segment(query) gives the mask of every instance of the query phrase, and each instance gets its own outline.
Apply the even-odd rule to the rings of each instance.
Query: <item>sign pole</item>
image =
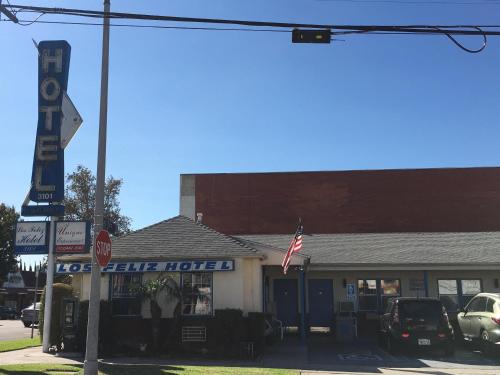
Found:
[[[103,38],[102,53],[101,82],[100,109],[98,150],[97,165],[96,188],[94,219],[94,242],[103,225],[105,172],[106,150],[107,117],[108,97],[109,50],[109,42],[110,20],[108,16],[110,9],[110,0],[104,0]],[[86,352],[84,366],[84,375],[97,375],[98,371],[98,365],[97,361],[98,351],[99,318],[100,306],[100,283],[101,271],[97,259],[95,241],[92,253],[91,284],[88,317]]]
[[[35,263],[35,286],[33,308],[33,318],[31,328],[31,339],[33,339],[34,333],[34,323],[36,316],[36,306],[37,300],[38,284],[38,280],[40,269],[38,269]]]
[[[50,220],[48,257],[47,266],[46,291],[45,292],[44,320],[43,331],[44,332],[43,337],[42,348],[44,353],[49,353],[50,343],[51,319],[52,305],[53,286],[54,268],[54,256],[55,234],[55,222],[57,221],[57,217],[52,216]]]

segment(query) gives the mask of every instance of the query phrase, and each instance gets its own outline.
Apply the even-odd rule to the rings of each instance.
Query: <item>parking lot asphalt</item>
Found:
[[[26,328],[20,319],[15,320],[0,320],[0,341],[5,341],[19,339],[27,338],[31,337],[31,328]],[[38,330],[35,326],[34,335],[38,335]]]
[[[337,342],[330,337],[309,337],[307,344],[303,346],[298,339],[287,337],[284,342],[276,344],[267,348],[262,361],[265,367],[299,368],[306,374],[311,371],[323,371],[327,374],[408,374],[423,374],[434,375],[457,374],[500,374],[500,354],[493,358],[487,358],[479,351],[472,348],[459,346],[454,356],[446,357],[444,353],[424,351],[414,352],[408,352],[395,356],[390,354],[377,345],[374,341]],[[388,372],[391,368],[392,372]]]
[[[334,342],[330,339],[310,339],[307,346],[308,354],[308,366],[319,369],[326,369],[337,366],[365,366],[381,368],[388,368],[457,369],[488,369],[500,375],[500,355],[492,358],[487,358],[479,351],[471,347],[458,346],[454,356],[446,356],[438,351],[406,351],[399,355],[391,355],[373,342],[367,341],[358,341],[350,343],[344,343]]]

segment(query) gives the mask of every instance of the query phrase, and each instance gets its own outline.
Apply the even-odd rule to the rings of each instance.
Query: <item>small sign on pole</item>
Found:
[[[89,253],[90,248],[90,222],[84,221],[61,221],[56,223],[55,254]]]
[[[101,230],[98,235],[96,239],[95,246],[96,257],[98,262],[101,267],[106,267],[111,259],[111,240],[108,231],[104,230]]]
[[[44,222],[20,222],[16,223],[15,234],[14,253],[18,255],[23,254],[48,254],[49,226],[49,222],[42,221]]]

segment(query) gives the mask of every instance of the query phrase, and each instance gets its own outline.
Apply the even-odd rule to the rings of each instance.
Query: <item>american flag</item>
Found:
[[[284,274],[286,274],[290,264],[293,254],[299,251],[302,247],[303,228],[301,220],[299,220],[299,223],[294,236],[290,244],[282,263]]]

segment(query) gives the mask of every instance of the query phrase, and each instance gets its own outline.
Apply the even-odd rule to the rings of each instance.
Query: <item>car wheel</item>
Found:
[[[489,333],[485,330],[483,330],[481,334],[481,349],[484,355],[487,356],[491,356],[493,353],[493,349],[492,344],[489,338]]]
[[[26,327],[30,327],[31,323],[26,321],[23,321],[24,326]]]

